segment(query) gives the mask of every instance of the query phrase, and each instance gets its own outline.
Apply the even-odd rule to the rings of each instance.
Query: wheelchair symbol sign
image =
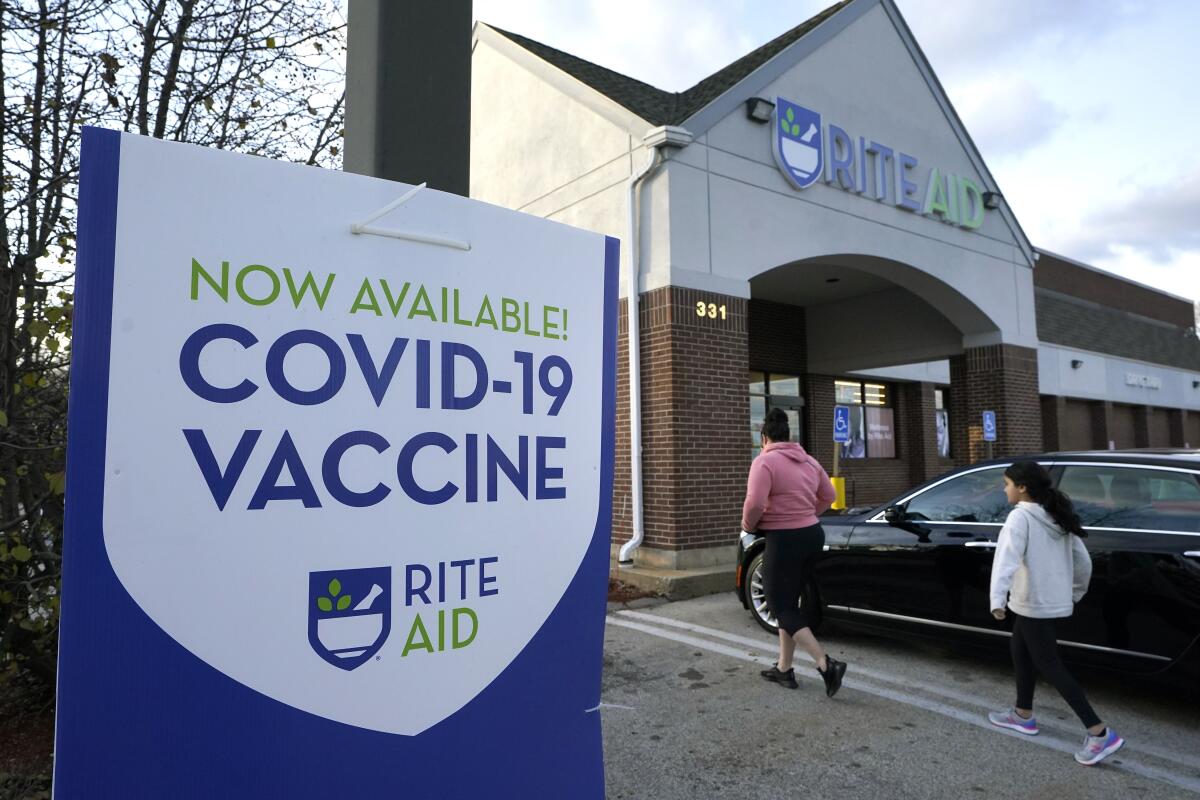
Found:
[[[997,441],[996,416],[995,411],[983,411],[982,417],[983,427],[983,441]]]
[[[838,443],[845,443],[850,441],[850,409],[845,406],[835,406],[834,413],[833,440]]]

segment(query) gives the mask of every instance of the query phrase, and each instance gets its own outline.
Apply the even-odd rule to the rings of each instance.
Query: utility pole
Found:
[[[467,196],[469,192],[470,130],[470,73],[472,18],[472,0],[349,0],[346,108],[345,171],[415,184],[425,182],[432,188]]]

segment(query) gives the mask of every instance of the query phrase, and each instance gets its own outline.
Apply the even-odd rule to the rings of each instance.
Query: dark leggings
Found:
[[[780,628],[792,635],[811,624],[807,606],[800,608],[800,598],[806,586],[810,583],[817,558],[821,554],[825,539],[823,530],[819,523],[805,528],[762,531],[766,539],[763,569],[764,589],[768,607],[778,621]]]
[[[1090,728],[1100,724],[1100,720],[1086,698],[1082,689],[1060,660],[1056,641],[1055,620],[1023,617],[1014,613],[1011,646],[1017,681],[1017,709],[1031,709],[1037,677],[1039,673],[1056,688],[1086,727]]]

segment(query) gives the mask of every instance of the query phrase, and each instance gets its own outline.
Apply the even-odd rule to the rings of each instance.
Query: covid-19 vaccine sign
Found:
[[[311,798],[604,797],[599,695],[611,505],[617,245],[611,238],[427,189],[364,228],[351,229],[410,190],[402,184],[88,128],[83,145],[55,778],[55,798]]]

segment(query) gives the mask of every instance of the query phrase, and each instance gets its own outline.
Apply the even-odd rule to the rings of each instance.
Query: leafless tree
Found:
[[[53,687],[62,537],[67,391],[72,317],[77,185],[81,127],[95,125],[156,137],[325,166],[339,166],[344,104],[344,21],[338,0],[0,0],[0,141],[3,147],[0,219],[0,684],[17,677]]]

